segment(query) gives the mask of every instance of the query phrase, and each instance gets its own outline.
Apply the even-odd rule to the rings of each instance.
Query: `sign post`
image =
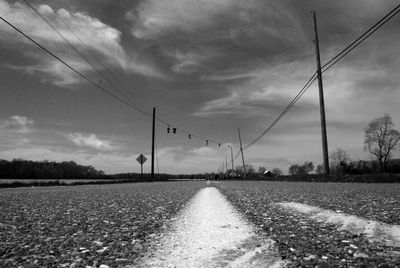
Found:
[[[141,166],[141,176],[143,179],[143,164],[146,162],[147,158],[142,154],[138,156],[136,160],[137,160],[137,161]]]

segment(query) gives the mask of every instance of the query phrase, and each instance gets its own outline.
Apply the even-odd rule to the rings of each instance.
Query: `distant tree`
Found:
[[[261,166],[260,166],[258,170],[259,175],[260,174],[264,174],[266,170],[266,168]]]
[[[289,165],[288,173],[291,175],[295,175],[299,174],[299,166],[298,164],[294,164],[290,166]]]
[[[305,162],[303,166],[304,168],[304,173],[307,174],[314,170],[314,166],[313,162]]]
[[[273,168],[272,171],[273,174],[278,175],[282,175],[282,173],[281,169],[277,168]]]
[[[253,166],[248,164],[245,165],[246,170],[246,174],[247,176],[251,175],[255,173],[255,170]],[[243,176],[243,166],[236,166],[235,171],[236,169],[237,174],[239,174],[242,178]]]
[[[400,171],[400,159],[392,159],[388,165],[387,170],[392,173],[399,173]]]
[[[241,177],[243,177],[244,172],[243,171],[243,167],[241,166],[236,166],[235,168],[236,174],[240,176]]]
[[[355,162],[355,173],[359,174],[370,173],[371,171],[369,165],[368,167],[368,162],[362,160],[358,160],[360,161]]]
[[[317,165],[316,170],[316,174],[324,174],[325,170],[324,172],[324,166],[322,164],[318,164],[320,165]]]
[[[350,159],[347,153],[342,149],[339,148],[334,151],[331,152],[329,156],[330,160],[330,168],[332,173],[335,174],[341,174],[345,173],[346,169],[350,163]]]
[[[314,168],[314,166],[312,162],[306,162],[302,165],[295,164],[290,166],[288,172],[289,170],[289,174],[294,175],[302,175],[307,174],[313,170]]]
[[[369,122],[368,126],[365,130],[364,149],[369,151],[372,156],[378,160],[379,166],[379,171],[385,171],[388,163],[392,156],[393,151],[398,148],[399,144],[400,136],[400,132],[394,129],[394,124],[390,116],[385,113],[383,116],[376,118]]]
[[[58,163],[54,162],[50,162],[46,160],[37,162],[19,159],[15,159],[11,161],[3,160],[0,161],[0,178],[23,179],[92,179],[105,178],[106,176],[103,171],[99,171],[91,166],[83,166],[71,161]]]
[[[246,169],[246,173],[249,175],[256,173],[256,172],[253,166],[249,164],[247,164],[245,165]]]

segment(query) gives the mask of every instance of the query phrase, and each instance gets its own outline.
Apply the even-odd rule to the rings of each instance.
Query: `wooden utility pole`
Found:
[[[225,164],[226,176],[227,180],[229,177],[228,169],[227,164],[228,166],[227,161],[227,156],[225,156]]]
[[[222,179],[225,179],[224,166],[224,162],[222,162]]]
[[[312,10],[313,22],[314,26],[315,40],[314,40],[316,52],[317,72],[318,81],[319,95],[320,108],[321,128],[322,140],[323,162],[324,166],[325,174],[328,175],[330,174],[328,153],[327,134],[326,128],[325,111],[324,102],[323,85],[321,67],[320,57],[319,44],[317,27],[316,16],[316,12]]]
[[[152,129],[152,149],[151,166],[151,178],[154,179],[154,162],[155,140],[155,117],[156,109],[157,108],[153,107],[153,112]]]
[[[242,158],[243,168],[244,175],[244,179],[246,179],[247,175],[246,177],[246,171],[244,158],[242,144],[241,140],[240,129],[238,128],[239,139],[240,145],[240,149]]]
[[[233,150],[232,145],[230,145],[231,155],[231,160],[232,170],[234,174],[234,165],[233,154]]]

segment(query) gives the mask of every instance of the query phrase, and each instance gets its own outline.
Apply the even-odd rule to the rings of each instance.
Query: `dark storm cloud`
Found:
[[[225,70],[238,67],[238,65],[245,67],[254,66],[278,55],[282,52],[287,53],[297,49],[302,38],[302,34],[289,12],[271,2],[251,1],[245,4],[239,1],[222,1],[218,3],[211,1],[174,1],[168,2],[148,1],[143,3],[130,16],[134,22],[132,32],[138,39],[153,40],[163,47],[166,54],[173,57],[185,67],[184,61],[190,62],[193,68],[197,65],[200,70],[211,73],[215,71]],[[178,73],[180,69],[175,66],[175,69]]]

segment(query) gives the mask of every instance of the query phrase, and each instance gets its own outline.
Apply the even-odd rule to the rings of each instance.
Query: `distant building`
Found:
[[[263,176],[267,177],[271,177],[275,176],[270,170],[266,170],[263,174]]]

